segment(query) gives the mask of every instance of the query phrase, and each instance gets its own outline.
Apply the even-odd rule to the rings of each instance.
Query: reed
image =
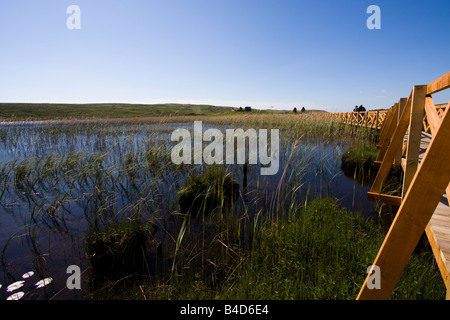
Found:
[[[354,216],[326,199],[322,205],[312,199],[332,197],[340,186],[342,175],[340,164],[342,154],[353,145],[370,145],[376,140],[376,132],[342,125],[318,113],[278,114],[236,114],[221,116],[169,117],[64,123],[45,123],[41,125],[0,127],[0,185],[0,201],[2,214],[23,218],[32,241],[34,255],[38,257],[46,243],[43,230],[50,230],[62,238],[72,233],[75,224],[80,227],[81,248],[89,259],[92,269],[98,270],[96,259],[108,252],[119,252],[106,263],[117,265],[114,274],[103,274],[104,278],[119,278],[129,271],[123,261],[137,261],[129,264],[143,266],[138,272],[146,276],[137,287],[139,292],[125,291],[121,297],[164,299],[207,298],[247,298],[264,299],[279,298],[346,299],[351,297],[365,272],[367,261],[373,261],[370,248],[378,243],[380,236],[368,222]],[[170,154],[172,145],[169,138],[172,131],[181,126],[190,129],[195,119],[219,128],[280,129],[280,172],[273,176],[259,176],[259,166],[227,165],[212,169],[206,165],[176,165],[171,162]],[[196,205],[211,214],[187,216],[179,205],[184,193],[187,199],[200,199]],[[2,260],[7,267],[8,253],[20,245],[17,237],[11,237],[3,246]],[[422,282],[435,271],[426,269]],[[191,189],[192,185],[198,185],[200,191]],[[239,193],[228,193],[238,187]],[[436,297],[427,291],[425,297]],[[227,198],[233,200],[225,207]]]

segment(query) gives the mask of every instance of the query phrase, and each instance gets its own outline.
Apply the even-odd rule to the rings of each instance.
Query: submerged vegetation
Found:
[[[85,283],[78,299],[94,298],[181,299],[354,299],[384,236],[384,231],[378,227],[376,218],[371,220],[375,210],[367,206],[366,189],[343,175],[341,169],[341,156],[352,146],[372,146],[378,137],[375,132],[338,123],[320,113],[270,114],[249,113],[223,116],[195,116],[52,123],[6,125],[0,126],[0,218],[3,225],[0,241],[2,250],[0,271],[12,282],[15,273],[20,274],[32,264],[42,277],[53,276],[53,286],[65,285],[67,263],[80,265]],[[217,128],[276,128],[280,130],[280,171],[274,176],[261,176],[258,165],[176,165],[172,163],[170,134],[176,128],[182,127],[191,130],[194,119]],[[441,298],[443,291],[439,273],[426,255],[415,255],[410,264],[392,298]],[[94,275],[109,283],[93,293],[89,291]],[[206,212],[192,219],[185,212]],[[131,274],[141,275],[132,280]],[[63,277],[57,279],[62,268]]]

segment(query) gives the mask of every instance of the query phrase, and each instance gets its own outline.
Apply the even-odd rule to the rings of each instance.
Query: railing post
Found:
[[[379,113],[378,109],[376,112],[375,123],[374,121],[375,125],[375,129],[378,130]]]

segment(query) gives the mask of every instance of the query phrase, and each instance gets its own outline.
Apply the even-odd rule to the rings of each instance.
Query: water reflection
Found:
[[[116,121],[47,121],[43,122],[0,123],[0,247],[2,251],[0,270],[0,299],[90,299],[89,265],[84,248],[83,238],[94,224],[101,224],[110,219],[130,218],[138,214],[141,219],[150,221],[158,227],[149,256],[152,261],[154,274],[164,266],[162,243],[171,243],[183,224],[178,215],[176,193],[190,175],[204,171],[206,165],[176,166],[170,162],[170,133],[177,128],[192,130],[192,123],[151,124]],[[344,175],[341,169],[341,156],[348,146],[344,144],[329,144],[318,141],[304,141],[294,150],[292,137],[280,131],[280,171],[274,176],[261,176],[259,165],[230,165],[226,166],[243,190],[234,210],[238,212],[245,209],[249,217],[261,213],[262,208],[272,208],[274,214],[290,206],[292,201],[303,203],[316,197],[332,196],[339,199],[342,205],[368,215],[373,215],[374,204],[366,199],[369,187]],[[66,289],[67,269],[71,265],[78,265],[84,273],[81,291]],[[284,200],[274,206],[275,195]],[[224,131],[227,127],[214,127]],[[204,130],[212,127],[205,124]]]

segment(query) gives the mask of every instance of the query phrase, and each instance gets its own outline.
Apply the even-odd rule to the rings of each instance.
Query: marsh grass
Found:
[[[87,254],[94,273],[95,282],[100,282],[105,279],[112,280],[116,280],[134,274],[144,275],[148,268],[145,264],[145,254],[147,247],[147,243],[151,237],[150,226],[136,221],[124,221],[114,225],[108,226],[101,230],[93,230],[86,236],[84,241]]]
[[[205,172],[206,173],[194,175],[188,178],[183,187],[177,192],[177,197],[181,212],[197,217],[203,214],[210,214],[215,208],[220,209],[228,207],[236,200],[239,194],[239,184],[227,173],[225,169],[218,167],[212,167]]]
[[[363,172],[363,171],[373,175],[375,172],[374,162],[378,154],[378,150],[376,147],[368,145],[359,145],[351,148],[346,151],[342,156],[342,165],[346,170],[353,171],[355,170]]]
[[[341,167],[343,171],[347,176],[352,177],[356,180],[363,184],[371,184],[376,176],[378,169],[374,164],[378,154],[378,149],[372,145],[368,145],[360,144],[349,148],[346,152],[341,155],[342,163]]]
[[[250,242],[238,248],[224,247],[224,254],[216,256],[209,266],[179,275],[175,282],[151,284],[147,283],[137,291],[128,292],[128,298],[143,299],[143,293],[147,299],[190,299],[285,300],[351,300],[355,299],[366,276],[365,271],[374,259],[385,236],[383,229],[359,214],[355,214],[339,206],[335,199],[325,198],[313,200],[305,207],[298,207],[289,215],[275,223],[268,219],[260,222]],[[413,255],[391,299],[442,299],[445,294],[445,288],[431,252]]]
[[[27,227],[36,258],[45,250],[44,228],[64,236],[71,235],[72,221],[83,220],[82,241],[88,257],[106,257],[105,252],[117,252],[117,256],[107,258],[117,267],[114,275],[105,274],[104,278],[118,278],[127,268],[122,261],[137,260],[130,265],[143,266],[144,281],[133,285],[138,291],[122,290],[121,298],[185,299],[222,298],[288,299],[293,298],[318,299],[353,299],[358,286],[362,284],[366,269],[372,262],[381,237],[371,224],[345,210],[339,210],[334,202],[327,200],[322,204],[312,199],[332,195],[335,182],[339,178],[341,153],[352,145],[369,145],[376,140],[376,132],[343,125],[319,114],[241,114],[222,116],[171,117],[24,126],[0,127],[0,150],[4,160],[0,166],[0,202],[3,214],[21,218]],[[188,127],[195,119],[217,127],[280,129],[280,172],[272,177],[260,177],[258,167],[248,167],[248,190],[240,184],[238,197],[228,206],[222,206],[227,196],[227,186],[244,180],[243,166],[228,166],[210,174],[212,179],[223,183],[212,183],[205,178],[211,168],[206,165],[176,165],[171,162],[169,134],[180,126]],[[199,198],[199,206],[220,208],[194,218],[181,212],[177,192],[189,194],[188,199]],[[194,196],[186,189],[190,182],[208,187],[206,192],[215,196]],[[2,263],[7,267],[8,253],[14,247],[16,238],[10,238],[2,250]],[[427,268],[418,287],[424,288],[429,275],[437,272]],[[110,297],[110,289],[106,293],[100,288],[98,298]],[[431,264],[419,259],[417,269]],[[414,274],[406,280],[404,288],[410,287]],[[435,297],[424,289],[422,297]],[[148,228],[154,228],[145,242],[143,235],[149,233]],[[145,247],[142,265],[139,250]]]

